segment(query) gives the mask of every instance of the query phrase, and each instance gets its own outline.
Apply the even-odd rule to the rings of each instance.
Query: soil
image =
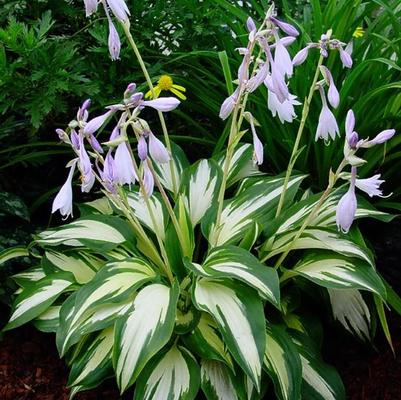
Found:
[[[401,318],[394,312],[388,312],[389,322],[395,353],[394,356],[378,326],[374,347],[362,343],[346,333],[334,330],[325,333],[325,360],[336,367],[340,372],[346,388],[348,400],[401,400]],[[0,345],[0,400],[69,400],[69,394],[66,384],[68,376],[68,370],[63,360],[59,359],[54,342],[54,335],[40,333],[30,325],[5,333]],[[398,293],[401,293],[401,275],[399,271],[399,261],[401,257],[401,225],[399,221],[386,224],[368,223],[363,231],[368,233],[368,240],[372,242],[377,254],[377,265],[379,270],[390,282]],[[76,400],[95,400],[99,399],[116,400],[121,399],[113,380],[108,380],[103,385],[91,391],[81,393],[76,396]],[[129,392],[122,397],[123,400],[132,399],[132,393]]]

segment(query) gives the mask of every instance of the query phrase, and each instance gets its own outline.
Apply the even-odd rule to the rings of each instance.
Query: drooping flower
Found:
[[[124,0],[107,0],[107,3],[115,17],[124,23],[124,22],[128,21],[130,14],[129,10]]]
[[[293,72],[293,66],[291,58],[285,46],[281,42],[277,35],[275,35],[276,45],[274,55],[274,60],[275,66],[282,75],[282,76],[287,75],[288,77],[292,76]],[[273,70],[273,65],[272,68]]]
[[[79,150],[80,145],[79,140],[79,136],[75,130],[73,129],[72,129],[70,134],[70,138],[71,142],[72,145],[75,150]]]
[[[115,165],[114,160],[111,153],[111,150],[109,150],[105,158],[104,162],[103,171],[101,171],[101,176],[103,183],[105,187],[109,192],[114,193],[116,192],[115,179],[114,170],[115,172]]]
[[[330,138],[334,140],[336,135],[339,134],[339,130],[337,122],[334,115],[328,107],[324,92],[322,87],[319,87],[319,91],[321,95],[323,106],[320,114],[316,133],[315,138],[316,142],[320,137],[326,141]]]
[[[119,35],[111,19],[109,19],[109,30],[108,43],[109,51],[111,58],[112,61],[119,59],[121,47],[121,44]]]
[[[271,64],[271,76],[270,74],[271,82],[268,77],[264,82],[268,88],[270,84],[271,89],[276,95],[278,100],[282,103],[289,98],[289,91],[283,75],[281,73],[276,67],[274,62],[270,62]]]
[[[52,214],[59,210],[64,219],[68,218],[70,215],[73,216],[73,202],[72,181],[77,161],[77,158],[70,163],[70,170],[66,181],[62,187],[53,201],[52,208]]]
[[[146,160],[143,164],[143,188],[147,197],[151,197],[153,193],[154,187],[154,179],[153,174],[148,164],[148,160]]]
[[[166,148],[162,142],[157,138],[155,136],[152,132],[149,132],[148,141],[149,139],[149,152],[151,156],[156,162],[161,163],[166,163],[170,160],[170,156]]]
[[[89,156],[85,148],[82,134],[79,138],[79,157],[78,166],[81,173],[81,188],[82,192],[89,192],[93,186],[95,181],[95,177],[90,160]]]
[[[355,191],[356,167],[352,167],[351,173],[351,177],[350,186],[347,192],[343,196],[340,200],[337,206],[336,213],[336,221],[338,229],[347,234],[354,220],[357,208],[357,201]]]
[[[226,98],[222,104],[220,109],[219,116],[222,120],[224,120],[228,118],[233,110],[238,99],[239,92],[239,88],[237,87],[235,91],[230,96]]]
[[[146,160],[146,159],[148,155],[148,150],[146,141],[144,136],[142,135],[139,136],[137,147],[138,155],[141,160],[142,161]]]
[[[266,61],[258,70],[256,74],[247,82],[246,87],[247,91],[250,93],[254,92],[260,85],[262,85],[268,74],[268,64]]]
[[[174,82],[171,76],[167,75],[162,75],[159,79],[156,86],[155,85],[154,90],[155,98],[158,98],[161,92],[164,91],[169,91],[176,95],[178,97],[183,100],[186,100],[186,96],[183,94],[186,92],[186,88],[180,85],[174,84]],[[145,94],[145,98],[153,98],[152,91],[150,90]]]
[[[88,17],[97,11],[98,4],[98,0],[84,0],[86,15],[86,17]]]
[[[114,160],[114,176],[115,182],[121,185],[127,184],[129,185],[134,184],[137,178],[134,168],[132,158],[125,141],[118,145],[115,153]]]
[[[375,196],[384,197],[380,188],[380,185],[386,181],[380,179],[381,175],[377,174],[369,178],[361,179],[356,179],[355,182],[356,187],[361,190],[368,194],[371,197]]]
[[[324,76],[329,86],[328,93],[328,100],[331,106],[335,108],[337,108],[339,104],[340,100],[339,92],[338,91],[335,85],[332,75],[330,71],[327,67],[321,65],[321,69]]]
[[[270,18],[271,23],[272,22],[283,31],[287,34],[295,37],[299,35],[299,33],[297,29],[292,25],[288,23],[282,21],[272,16]]]
[[[341,61],[342,61],[343,67],[350,68],[352,67],[353,63],[352,56],[341,47],[339,49]]]
[[[297,101],[297,97],[291,94],[289,96],[289,100],[285,100],[282,104],[278,99],[274,92],[268,90],[268,107],[274,117],[275,117],[277,114],[282,124],[286,122],[292,123],[293,119],[297,117],[295,112],[294,105],[300,105],[301,103]]]

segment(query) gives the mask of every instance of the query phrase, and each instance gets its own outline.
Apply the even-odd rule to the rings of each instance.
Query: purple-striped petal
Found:
[[[113,23],[110,18],[109,23],[109,28],[108,45],[110,56],[112,61],[119,59],[121,47],[121,44],[119,35]]]

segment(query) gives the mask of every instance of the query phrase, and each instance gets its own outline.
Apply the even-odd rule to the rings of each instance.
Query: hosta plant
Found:
[[[311,297],[328,308],[327,313],[363,340],[371,340],[373,333],[372,320],[377,314],[391,345],[384,310],[386,285],[375,269],[373,256],[358,228],[352,225],[354,218],[371,217],[389,221],[390,216],[373,208],[366,200],[356,195],[356,188],[370,196],[381,195],[379,175],[364,179],[357,176],[357,167],[367,162],[361,158],[363,148],[379,146],[394,135],[394,130],[383,131],[371,140],[357,137],[353,112],[349,110],[343,135],[331,110],[339,105],[340,99],[330,71],[324,64],[329,52],[337,52],[344,67],[351,68],[352,60],[344,44],[332,37],[330,31],[304,49],[292,61],[285,47],[295,41],[298,31],[291,25],[276,18],[273,6],[258,26],[250,17],[246,23],[249,34],[247,47],[237,49],[243,57],[233,91],[221,106],[220,117],[232,121],[226,150],[214,158],[202,159],[191,165],[182,150],[170,141],[164,115],[180,105],[175,97],[159,97],[129,29],[129,11],[123,0],[85,0],[87,15],[96,12],[99,5],[104,8],[110,29],[109,49],[112,59],[119,59],[120,42],[113,18],[120,23],[144,73],[151,95],[147,101],[133,82],[129,84],[119,103],[108,106],[104,114],[94,117],[89,114],[90,101],[85,101],[66,129],[56,130],[61,140],[71,145],[74,156],[68,164],[68,178],[53,202],[53,212],[59,211],[66,218],[73,216],[72,183],[75,171],[79,170],[81,190],[87,192],[99,187],[97,200],[80,205],[80,218],[38,234],[29,250],[37,259],[35,267],[13,276],[19,287],[6,331],[31,321],[42,331],[56,333],[57,348],[71,368],[68,384],[72,395],[96,386],[106,378],[114,376],[121,393],[134,386],[134,399],[196,399],[202,393],[207,399],[260,399],[274,390],[278,399],[344,399],[346,394],[339,375],[320,355],[321,338],[318,319],[307,317],[304,300]],[[258,122],[247,108],[247,99],[261,84],[267,87],[270,108],[274,108],[279,118],[292,119],[297,98],[289,92],[288,79],[313,50],[321,53],[308,97],[304,101],[301,122],[288,168],[283,175],[271,176],[258,170],[263,161],[263,145],[257,135]],[[344,140],[344,159],[330,174],[324,193],[313,193],[308,187],[308,177],[293,170],[312,98],[318,91],[322,100],[322,109],[313,139],[327,146],[331,140]],[[164,144],[155,134],[143,116],[157,110],[164,138]],[[4,259],[25,254],[23,249],[12,249],[3,254]],[[249,126],[253,144],[246,144]]]

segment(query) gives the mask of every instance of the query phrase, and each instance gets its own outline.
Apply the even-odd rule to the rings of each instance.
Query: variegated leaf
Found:
[[[8,323],[4,329],[7,330],[18,327],[42,314],[62,293],[70,288],[74,284],[74,279],[72,275],[68,273],[59,273],[47,276],[36,282],[34,286],[26,287],[16,299],[13,305],[12,314]]]
[[[116,328],[115,345],[113,357],[113,363],[116,374],[118,384],[122,392],[134,382],[146,364],[169,340],[173,331],[178,297],[179,293],[177,284],[170,288],[161,284],[153,284],[146,287],[140,291],[135,299],[131,309],[125,316],[117,321]]]
[[[280,296],[279,281],[277,273],[273,268],[261,264],[257,258],[247,251],[238,247],[232,246],[224,246],[213,248],[202,265],[186,261],[187,267],[192,270],[195,274],[211,278],[232,278],[240,280],[257,290],[263,298],[268,300],[278,308],[280,305]]]
[[[357,257],[367,262],[372,265],[374,264],[369,251],[351,240],[351,236],[343,234],[334,229],[312,227],[306,229],[295,242],[294,239],[298,232],[298,230],[290,231],[276,236],[273,241],[268,241],[262,248],[262,255],[265,255],[269,259],[285,251],[290,244],[292,250],[305,249],[317,249],[330,250],[349,257]]]
[[[111,374],[112,370],[112,361],[111,357],[114,340],[114,327],[109,327],[100,332],[94,339],[90,338],[86,338],[81,346],[79,346],[79,351],[73,357],[71,370],[68,381],[68,386],[74,388],[79,388],[79,390],[88,389],[96,386]]]
[[[234,384],[235,378],[227,367],[222,363],[218,361],[208,360],[202,360],[201,367],[201,387],[208,400],[239,400]]]
[[[197,394],[200,383],[200,371],[195,359],[185,348],[179,346],[173,345],[169,351],[146,366],[138,381],[135,393],[134,400],[154,400],[158,399],[179,400],[194,400]]]
[[[57,333],[57,345],[61,355],[65,354],[69,347],[80,339],[81,335],[90,331],[90,327],[101,329],[98,325],[99,321],[102,323],[116,316],[128,306],[123,302],[131,300],[134,295],[136,290],[145,283],[155,278],[156,274],[147,262],[139,258],[134,257],[126,260],[114,262],[108,264],[99,271],[93,280],[81,288],[76,294],[76,298],[70,298],[64,304],[61,311],[61,322],[60,327]]]
[[[370,332],[370,327],[371,317],[369,309],[364,300],[360,292],[356,289],[328,289],[331,304],[334,318],[338,320],[348,331],[358,336],[363,340],[370,340],[371,335]]]
[[[165,232],[168,220],[168,214],[166,209],[162,201],[161,196],[157,193],[155,193],[148,199],[149,209],[146,200],[136,191],[130,191],[127,196],[128,198],[128,202],[132,209],[132,211],[139,221],[160,237],[163,241],[165,237]],[[155,227],[153,223],[149,208],[151,212],[155,219],[157,226]]]
[[[186,345],[193,351],[204,359],[213,360],[218,360],[223,362],[234,371],[234,367],[232,359],[228,351],[226,346],[221,338],[217,324],[208,313],[202,312],[200,319],[195,329],[194,329],[187,335],[183,336],[183,339]]]
[[[264,363],[270,376],[274,383],[276,393],[279,399],[287,400],[300,399],[300,395],[302,376],[302,370],[300,357],[298,351],[291,338],[284,329],[278,326],[268,323],[266,334],[266,345]]]
[[[50,250],[45,253],[45,257],[42,259],[42,263],[49,262],[53,266],[62,271],[71,272],[74,276],[76,281],[80,284],[84,284],[90,281],[94,277],[96,273],[96,269],[94,268],[88,263],[84,261],[75,255],[69,256],[64,253],[54,251]]]
[[[6,249],[0,252],[0,265],[12,259],[20,257],[24,257],[29,256],[29,252],[26,247],[19,246],[18,247],[14,247]]]
[[[230,352],[246,374],[250,377],[257,388],[260,388],[261,367],[265,348],[265,322],[263,308],[262,304],[256,291],[238,283],[234,285],[227,281],[217,281],[205,278],[202,278],[197,280],[194,290],[193,299],[196,306],[201,310],[209,313],[213,316],[220,327],[221,333]]]
[[[302,376],[303,380],[302,385],[302,399],[325,400],[345,400],[346,396],[344,386],[336,369],[327,364],[322,360],[321,356],[308,337],[297,332],[292,332],[293,340],[298,349],[302,365]]]
[[[219,227],[215,227],[215,213],[209,212],[202,222],[202,230],[212,246],[220,246],[224,244],[232,244],[238,242],[253,225],[255,221],[259,223],[263,226],[269,223],[271,218],[275,212],[282,190],[284,178],[266,178],[256,181],[232,199],[225,202],[221,216],[221,222]],[[291,177],[288,184],[287,195],[286,200],[290,199],[296,192],[305,175],[296,175]]]
[[[173,167],[177,186],[177,194],[181,183],[181,179],[183,171],[189,164],[184,152],[179,146],[171,142],[172,152]],[[170,163],[163,163],[163,164],[155,162],[153,166],[162,185],[169,191],[173,192],[173,180],[171,174]]]
[[[113,210],[110,203],[109,199],[105,196],[103,197],[89,202],[83,203],[79,205],[80,213],[81,217],[88,215],[96,214],[111,215],[113,214]]]
[[[51,306],[43,313],[38,316],[33,322],[37,329],[43,332],[56,332],[59,325],[59,317],[61,306]]]
[[[120,218],[101,215],[93,215],[75,221],[57,228],[45,231],[39,234],[37,241],[40,245],[49,246],[63,245],[72,246],[85,246],[98,251],[112,249],[118,245],[128,241],[132,235],[128,225]]]
[[[328,288],[341,289],[358,289],[367,290],[375,293],[384,298],[386,294],[384,286],[381,279],[372,266],[362,261],[355,258],[344,257],[335,253],[324,252],[310,254],[300,261],[290,273],[294,273],[302,276],[317,284]]]
[[[23,287],[25,287],[31,285],[45,277],[46,275],[42,267],[40,266],[36,266],[38,267],[33,267],[12,276],[13,280],[14,280],[18,283],[17,284]]]
[[[222,172],[220,168],[214,160],[201,160],[189,168],[186,172],[183,183],[185,198],[185,203],[191,219],[192,225],[195,226],[199,223],[205,214],[216,201],[218,196],[219,189],[221,182],[221,178]]]

